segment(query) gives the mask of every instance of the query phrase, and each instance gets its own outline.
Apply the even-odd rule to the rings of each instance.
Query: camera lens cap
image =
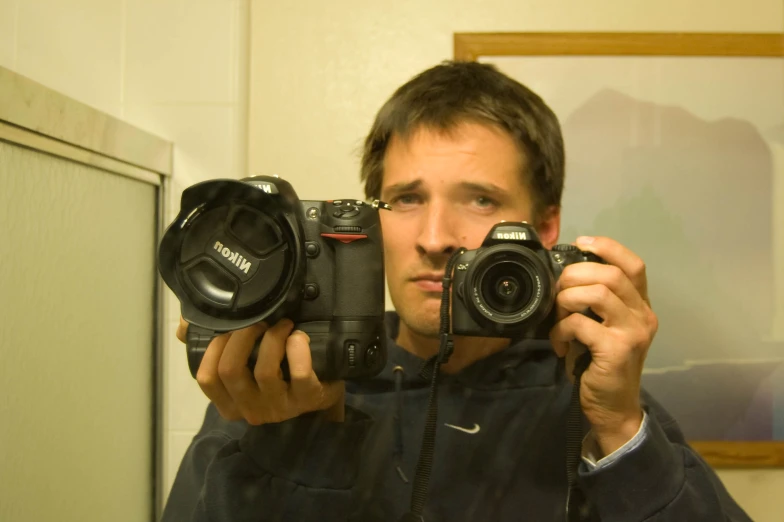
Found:
[[[261,320],[297,299],[304,274],[304,236],[296,214],[299,202],[291,187],[278,179],[275,191],[260,190],[257,186],[238,180],[219,179],[203,182],[190,187],[183,193],[180,212],[166,231],[159,246],[159,270],[165,282],[176,294],[182,305],[182,314],[186,321],[217,331],[235,330]]]

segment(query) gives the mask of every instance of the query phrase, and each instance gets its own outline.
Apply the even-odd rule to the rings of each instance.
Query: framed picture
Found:
[[[492,63],[539,94],[558,115],[564,133],[567,161],[560,241],[572,242],[578,234],[613,237],[637,253],[646,262],[650,297],[661,324],[646,361],[642,385],[676,418],[692,446],[716,467],[784,467],[784,34],[548,33],[459,33],[454,38],[454,58]]]

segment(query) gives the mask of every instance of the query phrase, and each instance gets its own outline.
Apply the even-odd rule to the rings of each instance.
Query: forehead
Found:
[[[404,137],[394,135],[388,145],[384,160],[382,190],[388,186],[418,180],[425,184],[448,184],[452,182],[475,181],[488,182],[510,190],[520,188],[523,184],[523,174],[527,162],[523,151],[506,131],[491,125],[466,121],[446,131],[421,127]]]

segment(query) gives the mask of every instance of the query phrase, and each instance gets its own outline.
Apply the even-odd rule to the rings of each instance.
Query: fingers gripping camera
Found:
[[[240,180],[219,179],[196,184],[184,191],[178,216],[165,232],[159,248],[159,270],[165,282],[180,300],[182,316],[189,324],[186,346],[190,371],[194,378],[209,341],[220,333],[240,329],[262,321],[273,324],[285,316],[309,336],[314,371],[320,380],[361,379],[377,375],[386,364],[386,337],[384,329],[384,274],[382,238],[378,213],[383,203],[367,204],[358,200],[300,201],[290,183],[277,177],[257,176]],[[249,361],[249,366],[254,367],[258,343]],[[284,376],[289,377],[284,360]]]
[[[454,260],[452,311],[452,330],[455,335],[546,339],[556,321],[555,292],[556,282],[567,265],[580,262],[604,262],[597,256],[568,244],[555,245],[552,250],[547,250],[541,243],[534,227],[524,222],[502,222],[493,226],[480,248],[457,254]],[[590,316],[596,318],[591,311],[586,311]]]

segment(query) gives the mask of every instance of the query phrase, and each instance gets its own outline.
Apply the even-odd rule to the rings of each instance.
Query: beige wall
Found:
[[[183,187],[211,177],[240,177],[246,170],[248,0],[0,0],[0,65],[175,143],[173,176],[168,221],[172,219]],[[165,377],[164,390],[164,488],[167,493],[183,453],[200,424],[206,401],[188,372],[182,345],[173,337],[180,308],[169,291],[168,313],[164,350]]]
[[[320,199],[362,196],[358,175],[358,149],[376,111],[393,90],[417,72],[451,56],[453,32],[486,31],[678,31],[779,32],[784,31],[784,5],[781,0],[756,0],[745,2],[706,0],[664,0],[657,2],[634,2],[626,0],[595,0],[590,2],[515,0],[470,0],[398,1],[337,0],[331,3],[314,0],[293,0],[286,3],[255,2],[251,4],[251,81],[249,143],[249,168],[253,174],[277,174],[292,181],[299,194],[307,198]],[[784,508],[773,501],[784,487],[784,470],[723,470],[720,475],[733,494],[757,521],[780,522],[784,517]]]

